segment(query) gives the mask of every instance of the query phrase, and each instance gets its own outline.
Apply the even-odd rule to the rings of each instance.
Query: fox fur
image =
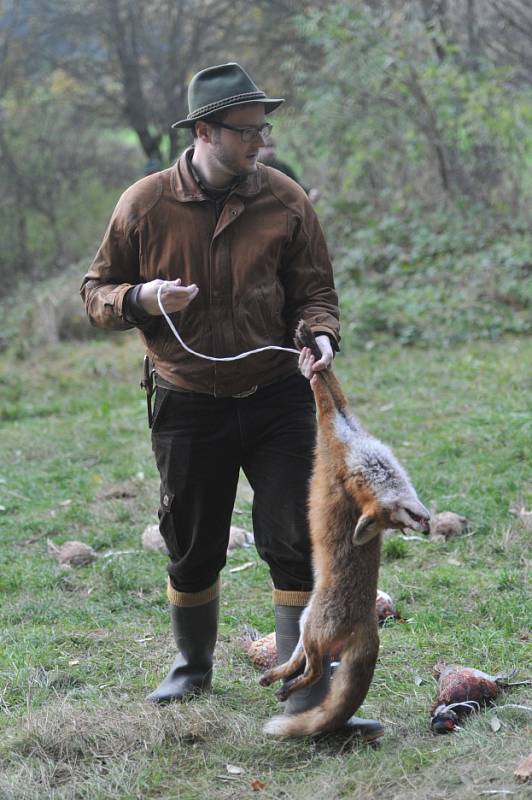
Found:
[[[347,401],[332,370],[316,372],[311,383],[318,411],[318,436],[309,499],[309,516],[315,583],[311,597],[300,621],[301,637],[289,661],[266,672],[261,679],[261,685],[267,686],[281,679],[286,681],[276,694],[280,700],[286,700],[292,693],[314,683],[321,675],[323,658],[332,652],[341,650],[341,660],[332,680],[328,694],[320,705],[298,714],[275,716],[264,725],[264,732],[276,736],[302,736],[335,730],[342,726],[363,703],[372,680],[379,649],[378,627],[375,610],[382,530],[389,528],[429,531],[429,513],[419,500],[408,476],[388,447],[366,432],[348,408]],[[321,355],[313,334],[303,320],[296,331],[296,345],[300,348],[309,347],[317,361]],[[292,677],[303,668],[303,673]]]

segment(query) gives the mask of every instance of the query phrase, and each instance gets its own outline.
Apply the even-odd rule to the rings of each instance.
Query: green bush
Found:
[[[335,257],[335,269],[343,313],[345,342],[352,341],[355,347],[371,347],[391,339],[407,345],[443,346],[475,339],[496,339],[506,334],[529,334],[532,330],[530,311],[532,292],[530,277],[532,269],[532,246],[528,234],[518,227],[501,234],[485,213],[458,216],[450,212],[427,215],[421,220],[413,214],[410,223],[405,210],[404,216],[386,217],[379,221],[359,215],[359,222]]]

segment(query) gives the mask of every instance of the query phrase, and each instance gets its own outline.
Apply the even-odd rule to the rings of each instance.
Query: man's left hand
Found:
[[[312,371],[315,372],[328,368],[332,362],[333,358],[333,352],[330,340],[328,335],[323,334],[316,336],[316,341],[322,354],[321,358],[313,364]]]
[[[322,354],[321,358],[317,362],[309,348],[303,348],[300,353],[299,360],[299,366],[303,375],[311,381],[311,387],[317,382],[316,373],[329,367],[332,361],[334,355],[329,337],[326,335],[317,335],[316,340]]]

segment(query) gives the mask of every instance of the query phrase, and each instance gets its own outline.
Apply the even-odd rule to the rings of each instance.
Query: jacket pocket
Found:
[[[160,486],[159,527],[172,561],[181,558],[186,547],[180,535],[179,524],[187,500],[186,495],[186,488],[189,471],[189,464],[190,442],[166,434],[156,435],[152,438],[154,452],[160,475]],[[171,390],[167,392],[172,395]]]
[[[159,530],[165,542],[167,550],[173,560],[175,560],[179,557],[176,526],[174,520],[174,511],[173,507],[175,499],[175,495],[165,486],[161,483],[160,501],[160,505],[158,514],[159,518]]]

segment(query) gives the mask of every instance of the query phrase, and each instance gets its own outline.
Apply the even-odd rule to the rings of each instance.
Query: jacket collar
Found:
[[[174,195],[178,201],[183,202],[208,200],[207,196],[198,184],[194,176],[189,161],[190,153],[195,148],[191,147],[185,150],[176,163],[172,173],[172,188]],[[253,196],[259,193],[261,186],[261,168],[259,167],[257,171],[246,176],[231,190],[231,194],[237,194],[241,196]]]

